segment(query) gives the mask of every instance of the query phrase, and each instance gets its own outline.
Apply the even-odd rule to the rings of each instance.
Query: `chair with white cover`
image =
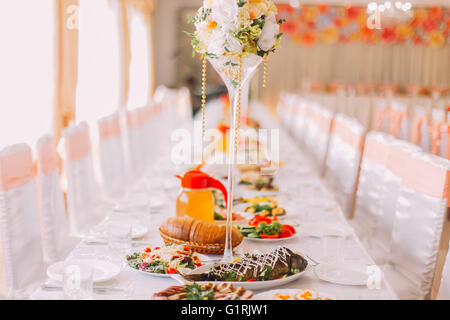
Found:
[[[410,127],[410,134],[409,141],[420,146],[424,152],[432,152],[432,146],[430,130],[430,119],[429,115],[427,111],[424,107],[416,107],[413,114]]]
[[[347,218],[351,218],[353,213],[354,202],[359,172],[360,162],[364,146],[364,142],[365,128],[355,119],[342,114],[337,114],[335,117],[331,134],[326,161],[325,174],[326,181],[330,189],[334,192],[336,199]]]
[[[104,218],[107,208],[102,204],[99,185],[96,179],[94,170],[89,131],[89,128],[86,122],[82,122],[78,125],[71,125],[63,130],[62,134],[64,143],[64,163],[65,175],[67,182],[67,203],[70,227],[72,235],[79,236],[86,234],[89,228],[100,222]]]
[[[294,138],[300,146],[304,146],[305,142],[305,137],[308,130],[309,122],[310,122],[311,108],[313,108],[314,103],[302,97],[297,97],[297,101],[295,105],[294,113],[291,120],[292,124],[291,129],[291,133]]]
[[[365,235],[369,241],[368,250],[374,260],[378,264],[383,264],[386,262],[390,249],[392,232],[398,198],[401,187],[402,176],[405,169],[404,163],[410,154],[421,151],[419,146],[397,139],[390,139],[388,146],[389,150],[386,158],[384,174],[381,180],[377,182],[377,188],[379,195],[379,202],[378,210],[373,223],[368,224],[370,230]]]
[[[450,123],[447,122],[441,126],[441,132],[439,146],[439,155],[442,157],[450,160]]]
[[[51,263],[63,259],[75,244],[75,240],[69,237],[69,226],[64,195],[61,188],[60,182],[60,175],[57,152],[53,137],[49,135],[44,135],[37,141],[37,165],[39,204],[44,255],[44,260]]]
[[[438,293],[437,298],[439,300],[450,300],[450,249],[447,254],[447,255],[443,271]]]
[[[316,165],[321,176],[324,171],[325,162],[327,154],[329,138],[332,129],[333,121],[334,116],[332,112],[325,108],[321,106],[317,106],[311,110],[311,120],[308,125],[306,134],[305,135],[305,145],[307,150],[310,151]]]
[[[389,131],[389,118],[391,110],[391,108],[386,99],[379,98],[374,101],[374,111],[373,122],[372,126],[374,130],[386,133],[390,132]]]
[[[31,149],[25,144],[17,144],[4,148],[0,153],[0,292],[10,298],[25,299],[37,288],[38,282],[44,278],[42,242],[40,230],[36,182]]]
[[[410,129],[410,122],[408,118],[408,110],[407,105],[399,101],[392,101],[392,106],[389,112],[389,133],[394,137],[401,140],[408,140]]]
[[[417,152],[408,156],[403,164],[405,168],[402,173],[402,182],[398,198],[392,233],[391,247],[387,262],[383,269],[388,281],[400,299],[429,299],[436,269],[436,265],[448,203],[448,190],[450,182],[450,161],[445,159],[421,152]]]
[[[383,213],[380,209],[381,205],[383,182],[386,170],[386,165],[390,150],[390,146],[393,140],[392,136],[381,132],[372,131],[367,134],[365,142],[363,157],[361,163],[358,185],[356,195],[354,215],[350,222],[359,238],[369,247],[370,243],[374,236],[374,232],[379,216]]]
[[[113,198],[122,196],[127,182],[126,180],[125,163],[123,151],[123,147],[121,137],[120,121],[118,113],[115,113],[111,115],[98,120],[99,146],[99,153],[102,184],[102,190],[107,196]]]
[[[145,165],[145,158],[143,150],[143,134],[141,118],[139,116],[139,109],[134,109],[127,111],[126,116],[126,153],[129,159],[128,164],[132,176],[136,179],[143,173]]]

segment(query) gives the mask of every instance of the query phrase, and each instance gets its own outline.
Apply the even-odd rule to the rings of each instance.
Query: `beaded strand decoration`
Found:
[[[205,130],[205,118],[206,100],[206,84],[207,64],[207,60],[205,56],[202,56],[202,141],[204,140]],[[203,151],[202,153],[202,158],[203,156]]]
[[[264,63],[264,67],[263,84],[263,88],[266,88],[267,84],[268,67],[268,54],[265,54],[263,59]]]
[[[237,155],[239,141],[239,137],[240,123],[241,122],[240,115],[241,102],[242,92],[242,74],[243,56],[241,53],[239,56],[239,61],[238,82],[238,99],[236,107],[236,118],[235,147],[235,154]]]

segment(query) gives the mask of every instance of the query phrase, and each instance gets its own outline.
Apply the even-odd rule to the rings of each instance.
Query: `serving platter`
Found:
[[[289,237],[283,238],[276,238],[272,239],[266,238],[257,238],[245,237],[244,235],[244,239],[251,241],[264,243],[268,243],[281,242],[287,240],[293,239],[297,237],[298,235],[298,233],[296,233]]]
[[[336,296],[323,292],[317,292],[318,296],[318,298],[322,298],[320,299],[276,299],[274,295],[289,296],[293,298],[299,293],[299,292],[308,290],[310,291],[314,291],[316,290],[308,289],[273,289],[275,290],[266,291],[255,295],[250,299],[253,300],[339,300]]]
[[[260,281],[214,281],[214,283],[227,283],[231,284],[235,287],[242,287],[248,290],[261,290],[281,286],[294,281],[300,278],[303,274],[309,270],[309,265],[304,270],[300,272],[293,275],[287,276],[289,277],[274,280]],[[199,274],[207,272],[214,266],[212,265],[205,265],[200,267],[193,270],[187,269],[180,270],[180,273],[187,275]],[[183,284],[187,281],[180,275],[172,275],[172,278]],[[195,281],[200,284],[210,282],[212,281]]]
[[[126,262],[127,267],[133,271],[137,273],[148,275],[155,277],[164,278],[169,278],[173,276],[174,276],[174,274],[162,273],[155,273],[143,271],[132,267],[127,263]],[[198,254],[197,252],[196,256],[197,255],[202,263],[210,265],[212,263],[211,258],[208,257],[202,254]],[[131,250],[134,252],[137,250]],[[131,253],[131,251],[128,252]],[[190,270],[192,269],[187,269]]]

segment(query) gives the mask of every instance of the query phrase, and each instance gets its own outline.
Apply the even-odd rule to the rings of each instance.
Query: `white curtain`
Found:
[[[150,61],[151,57],[150,48],[150,36],[147,24],[142,13],[136,10],[132,9],[129,13],[130,47],[131,51],[130,74],[130,83],[128,101],[126,106],[130,109],[143,106],[147,104],[149,98],[150,84]]]
[[[54,48],[55,26],[55,0],[11,0],[9,1],[0,1],[0,138],[0,148],[12,143],[25,142],[33,146],[39,136],[52,130],[52,118],[54,102]]]
[[[80,27],[79,34],[79,51],[77,97],[76,106],[76,117],[77,121],[87,121],[91,128],[91,133],[94,132],[96,121],[100,118],[114,112],[118,109],[121,90],[120,75],[121,60],[120,51],[120,28],[118,12],[118,1],[98,0],[80,0],[79,23]]]

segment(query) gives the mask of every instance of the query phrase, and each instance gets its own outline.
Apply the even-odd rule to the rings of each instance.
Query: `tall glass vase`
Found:
[[[238,142],[236,139],[236,128],[240,128],[240,114],[238,109],[242,103],[248,103],[248,89],[249,83],[256,71],[258,66],[262,62],[262,58],[254,54],[250,54],[246,57],[240,57],[237,55],[230,55],[218,57],[208,57],[208,60],[221,77],[227,87],[230,103],[230,132],[227,158],[228,180],[227,191],[228,195],[227,200],[227,214],[225,248],[223,260],[227,262],[233,259],[232,242],[232,224],[233,198],[235,170],[235,161]]]

